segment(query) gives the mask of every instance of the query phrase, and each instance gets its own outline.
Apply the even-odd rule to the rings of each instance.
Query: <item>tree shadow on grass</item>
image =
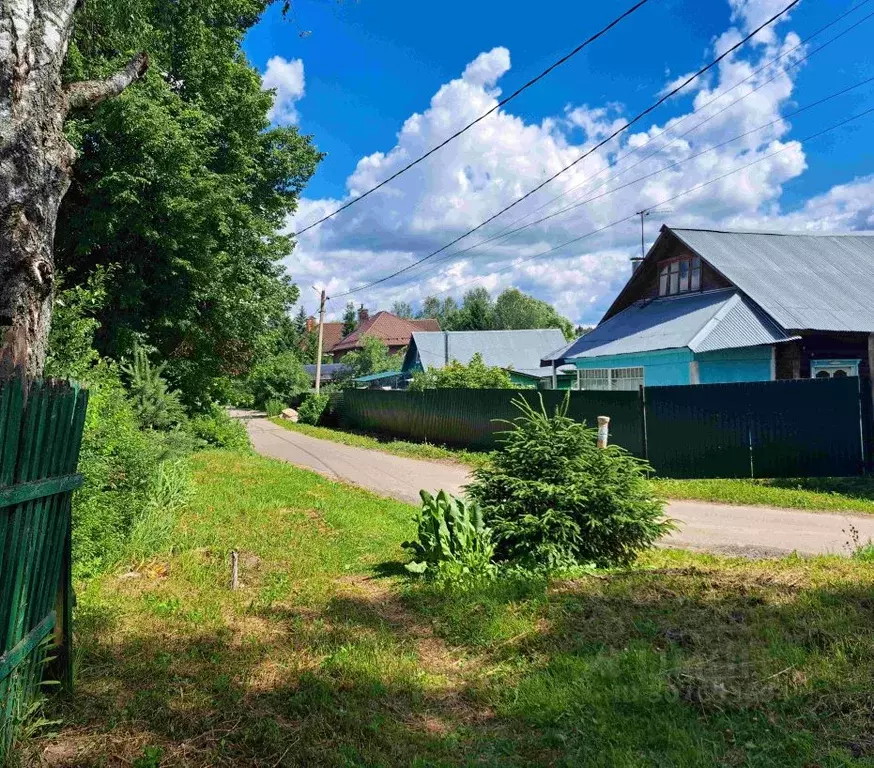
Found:
[[[874,646],[872,578],[812,587],[798,573],[746,566],[630,571],[560,582],[514,580],[464,594],[417,589],[400,596],[385,580],[351,577],[339,584],[337,593],[319,608],[279,605],[259,607],[210,633],[170,622],[163,632],[115,631],[86,638],[77,697],[61,706],[65,725],[58,738],[36,744],[54,766],[128,765],[152,745],[162,750],[162,766],[504,765],[679,766],[746,765],[750,766],[873,765]]]

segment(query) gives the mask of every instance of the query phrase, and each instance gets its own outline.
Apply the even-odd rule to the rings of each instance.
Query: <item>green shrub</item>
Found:
[[[73,495],[73,556],[77,577],[90,576],[114,564],[121,555],[135,520],[145,507],[157,469],[163,462],[187,455],[193,444],[192,438],[177,430],[166,432],[141,429],[138,417],[114,367],[102,362],[94,371],[88,386],[90,397],[78,470],[85,476],[85,485]]]
[[[329,396],[325,394],[309,394],[297,408],[300,422],[312,425],[318,425],[327,406],[329,400]]]
[[[277,400],[283,403],[290,403],[297,395],[309,391],[311,386],[310,379],[297,357],[292,352],[284,352],[268,358],[254,366],[249,377],[249,387],[256,405],[264,408],[269,400]]]
[[[460,388],[465,389],[509,389],[518,388],[513,383],[508,372],[500,367],[491,367],[486,365],[481,354],[477,352],[466,366],[455,359],[442,368],[433,368],[426,371],[417,371],[414,375],[409,387],[410,391],[421,391],[432,389]]]
[[[279,416],[286,407],[283,401],[275,399],[268,399],[264,405],[264,409],[268,417],[274,417]]]
[[[223,408],[214,405],[207,413],[195,415],[189,422],[189,429],[195,437],[212,447],[236,450],[249,450],[250,443],[246,427],[241,421],[231,418]]]
[[[648,547],[674,526],[663,518],[663,502],[653,497],[645,472],[648,466],[615,445],[602,450],[596,447],[596,431],[567,417],[568,396],[550,418],[541,402],[536,410],[520,397],[513,401],[522,414],[500,438],[501,445],[489,465],[474,470],[474,481],[468,488],[469,496],[480,503],[495,536],[499,559],[518,562],[527,567],[552,569],[580,565],[608,566],[633,562],[638,552]]]
[[[405,568],[412,573],[428,575],[445,581],[457,583],[476,578],[487,578],[493,575],[496,569],[492,561],[494,550],[491,539],[491,531],[485,526],[482,513],[478,504],[474,502],[468,503],[441,490],[435,497],[423,489],[420,493],[423,503],[414,520],[417,526],[417,540],[403,542],[402,548],[410,550],[413,559]]]
[[[122,370],[129,378],[129,391],[132,404],[142,427],[162,430],[171,429],[184,423],[187,418],[178,393],[170,390],[162,375],[165,365],[152,365],[145,350],[140,347],[135,347],[133,361],[122,366]]]
[[[129,537],[125,547],[127,557],[137,560],[141,560],[154,554],[172,550],[173,536],[180,512],[189,503],[193,490],[193,484],[188,465],[185,460],[178,459],[162,462],[150,482],[142,509],[132,523]]]

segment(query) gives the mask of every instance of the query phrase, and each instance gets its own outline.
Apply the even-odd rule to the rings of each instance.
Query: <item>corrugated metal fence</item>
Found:
[[[857,378],[647,388],[642,393],[589,391],[570,393],[570,417],[595,425],[597,415],[610,415],[611,441],[650,461],[657,473],[663,477],[779,477],[858,474],[864,467],[862,420],[863,390],[870,399],[867,384],[862,388]],[[534,404],[540,394],[549,412],[564,398],[565,392],[494,390],[434,390],[423,392],[349,390],[334,398],[332,409],[341,426],[406,439],[465,447],[490,448],[496,446],[496,436],[518,413],[510,401],[519,394]]]
[[[58,382],[31,382],[27,388],[21,379],[0,383],[0,764],[42,674],[46,648],[54,636],[56,663],[49,676],[67,687],[71,685],[70,630],[71,590],[70,561],[71,493],[83,483],[76,470],[87,404],[87,393]]]

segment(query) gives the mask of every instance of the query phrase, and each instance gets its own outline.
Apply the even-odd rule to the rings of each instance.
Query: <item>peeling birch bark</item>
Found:
[[[28,376],[39,377],[43,370],[51,318],[55,269],[53,246],[59,205],[69,186],[76,153],[63,136],[63,124],[69,110],[92,107],[117,95],[145,73],[150,61],[145,53],[138,54],[124,69],[104,81],[91,81],[62,86],[60,73],[67,52],[77,0],[0,0],[0,377],[22,369]]]

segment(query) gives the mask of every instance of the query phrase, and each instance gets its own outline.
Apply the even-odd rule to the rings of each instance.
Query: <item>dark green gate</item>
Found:
[[[646,428],[649,460],[658,474],[665,477],[688,478],[843,476],[860,474],[864,469],[862,401],[859,378],[839,378],[824,380],[810,379],[782,381],[646,388]]]
[[[56,661],[48,675],[70,689],[72,682],[70,646],[71,576],[70,548],[72,491],[83,483],[76,471],[87,404],[87,393],[65,383],[14,380],[0,383],[0,758],[7,752],[14,728],[43,674],[46,647],[54,640]]]

